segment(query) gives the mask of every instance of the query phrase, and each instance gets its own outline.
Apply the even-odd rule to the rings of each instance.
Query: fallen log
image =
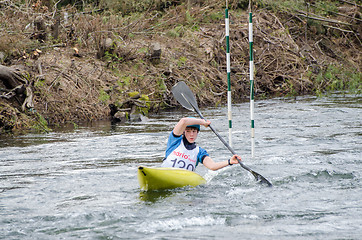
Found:
[[[2,82],[3,87],[2,92],[3,92],[0,96],[2,98],[9,100],[14,97],[18,103],[21,107],[24,112],[26,108],[30,109],[34,108],[33,97],[33,92],[28,81],[25,76],[25,71],[14,67],[9,67],[0,65],[0,82]]]
[[[27,84],[28,82],[22,75],[21,70],[17,69],[13,67],[9,67],[1,65],[0,66],[0,79],[3,83],[7,89],[12,89],[23,83]]]

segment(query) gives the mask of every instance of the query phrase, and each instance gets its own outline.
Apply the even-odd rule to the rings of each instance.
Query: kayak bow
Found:
[[[140,166],[138,169],[138,178],[140,186],[142,190],[153,190],[172,189],[180,187],[190,186],[194,187],[201,184],[205,184],[206,180],[203,177],[196,173],[188,170],[176,168],[166,168],[160,167],[156,168],[152,168]]]

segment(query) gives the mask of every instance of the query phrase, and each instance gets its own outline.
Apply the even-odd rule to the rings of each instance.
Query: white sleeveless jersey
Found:
[[[182,140],[180,144],[171,154],[170,152],[169,156],[163,161],[161,167],[171,167],[180,168],[192,171],[194,171],[196,167],[197,158],[199,151],[200,148],[198,146],[191,150],[186,149],[185,145],[184,144]]]

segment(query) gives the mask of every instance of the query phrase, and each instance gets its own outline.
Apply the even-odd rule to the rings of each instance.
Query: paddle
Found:
[[[195,97],[192,92],[185,83],[186,82],[180,81],[182,82],[178,82],[172,89],[172,92],[177,101],[185,108],[189,110],[194,111],[199,115],[201,119],[205,119],[198,108],[197,102]],[[267,184],[270,188],[272,185],[268,180],[258,173],[252,170],[241,162],[239,159],[238,161],[241,167],[252,173],[255,178],[258,182]],[[234,156],[236,153],[231,147],[215,130],[210,124],[209,126],[210,128],[216,135],[221,141],[229,150]]]

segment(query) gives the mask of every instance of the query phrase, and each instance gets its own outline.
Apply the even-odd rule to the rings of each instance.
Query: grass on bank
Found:
[[[353,69],[345,69],[344,66],[338,66],[331,64],[326,67],[326,70],[321,71],[318,75],[314,76],[310,73],[310,77],[313,81],[315,87],[314,91],[317,96],[320,96],[327,93],[343,91],[358,94],[362,94],[362,73]]]

